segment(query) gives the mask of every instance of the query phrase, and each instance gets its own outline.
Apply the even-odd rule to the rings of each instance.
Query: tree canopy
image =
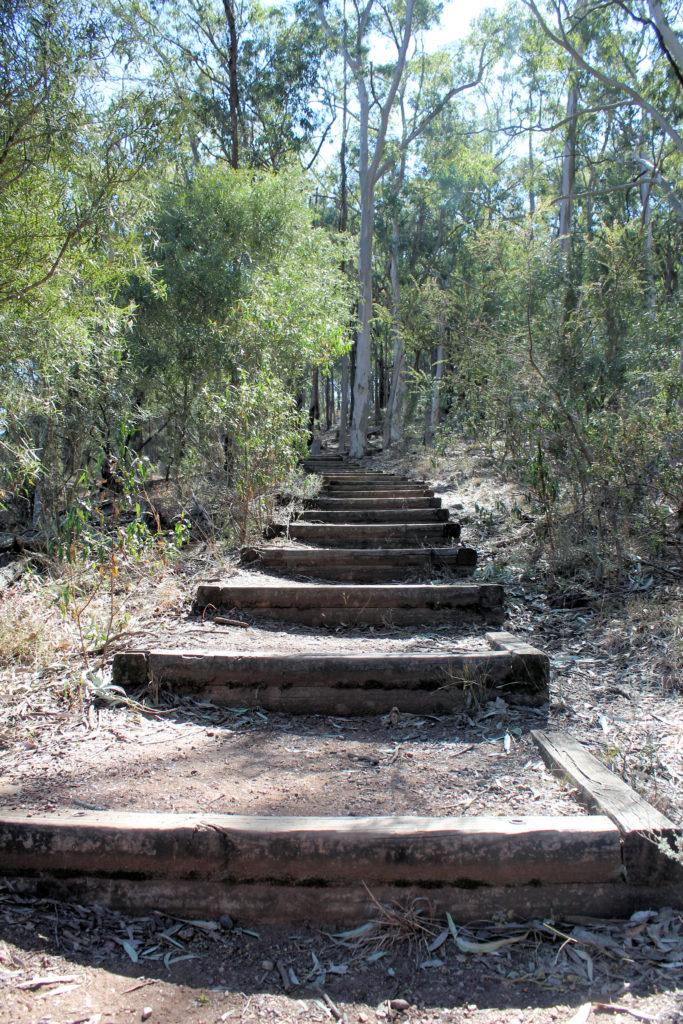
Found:
[[[438,4],[300,0],[294,6],[211,0],[137,0],[134,4],[13,0],[0,9],[0,452],[4,504],[16,500],[37,529],[55,531],[69,506],[112,462],[149,460],[165,475],[223,474],[231,485],[281,477],[313,430],[339,425],[342,444],[350,426],[352,455],[363,454],[371,427],[382,432],[385,447],[402,442],[448,445],[449,437],[472,434],[510,461],[551,522],[560,511],[592,526],[602,548],[616,552],[627,520],[656,534],[681,504],[683,325],[679,290],[683,228],[683,53],[676,2],[522,0],[476,18],[466,39],[448,42],[446,17]],[[249,432],[260,459],[247,458]]]

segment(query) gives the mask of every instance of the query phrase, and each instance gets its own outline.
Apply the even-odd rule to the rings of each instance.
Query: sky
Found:
[[[471,21],[485,9],[490,8],[500,12],[507,0],[451,0],[444,5],[440,26],[433,34],[436,38],[434,42],[442,44],[465,37],[468,33]]]

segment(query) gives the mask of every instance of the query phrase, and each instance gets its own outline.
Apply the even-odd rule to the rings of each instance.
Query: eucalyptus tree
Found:
[[[387,149],[398,97],[411,56],[415,53],[420,30],[436,22],[437,11],[431,4],[407,0],[405,4],[385,4],[375,0],[367,0],[363,5],[356,0],[334,5],[315,0],[315,9],[329,41],[344,61],[356,91],[358,138],[358,169],[360,229],[358,246],[359,320],[353,393],[353,413],[350,434],[350,454],[356,458],[365,452],[369,409],[371,364],[371,333],[373,314],[372,264],[376,189],[378,183],[390,170],[394,162],[426,128],[455,95],[479,83],[485,66],[483,51],[469,81],[447,87],[434,96],[389,155]],[[389,62],[373,57],[378,52],[392,54]]]
[[[82,0],[26,2],[19,0],[0,9],[0,375],[0,445],[3,468],[15,487],[28,480],[36,525],[42,525],[47,483],[57,486],[80,472],[98,443],[91,421],[110,420],[116,432],[118,396],[112,385],[131,311],[120,299],[121,290],[133,268],[146,274],[139,229],[149,210],[149,169],[164,152],[173,118],[156,88],[139,88],[131,75],[137,56],[128,23],[118,18],[110,6]]]
[[[647,121],[659,129],[669,144],[669,149],[683,155],[683,136],[680,129],[681,101],[680,90],[683,85],[683,48],[662,5],[654,0],[635,0],[631,2],[588,4],[582,0],[572,7],[554,0],[542,5],[539,0],[522,0],[533,13],[547,37],[570,56],[576,67],[602,86],[609,101],[627,101],[639,108]],[[631,153],[632,158],[638,163],[638,153]]]
[[[133,17],[158,75],[172,86],[179,104],[184,105],[189,145],[194,163],[224,160],[234,168],[245,166],[275,169],[283,167],[294,154],[306,159],[320,122],[321,110],[317,98],[324,48],[319,26],[309,19],[298,18],[286,5],[261,4],[256,0],[236,4],[231,0],[172,0],[159,10],[154,0],[136,0]]]

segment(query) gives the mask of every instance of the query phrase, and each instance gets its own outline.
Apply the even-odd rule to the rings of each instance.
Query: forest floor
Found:
[[[244,813],[437,814],[582,813],[571,790],[547,773],[527,735],[533,727],[561,729],[578,738],[673,820],[683,824],[683,552],[672,547],[669,558],[635,559],[618,583],[598,586],[589,566],[555,529],[550,545],[545,523],[493,461],[472,447],[429,459],[421,450],[367,460],[370,466],[428,479],[463,527],[463,541],[479,550],[478,579],[505,583],[508,613],[506,627],[551,655],[551,700],[545,709],[512,708],[499,701],[458,716],[400,716],[366,719],[300,717],[217,708],[189,698],[170,699],[153,714],[99,705],[84,691],[77,625],[58,614],[59,581],[36,575],[26,577],[0,598],[0,798],[5,807],[57,812],[77,808]],[[102,908],[25,899],[8,882],[0,887],[0,1021],[16,1024],[114,1024],[147,1019],[165,1024],[268,1021],[431,1022],[579,1024],[588,1020],[683,1022],[683,916],[671,910],[644,912],[627,921],[480,921],[453,934],[423,906],[381,908],[360,935],[304,927],[262,928],[245,921],[189,922],[157,914],[132,919]],[[246,629],[190,615],[195,583],[210,576],[243,576],[234,556],[202,541],[151,577],[134,565],[122,566],[114,597],[116,617],[128,620],[105,654],[127,647],[172,646],[301,651],[424,650],[470,643],[466,624],[461,630],[313,630],[244,618]],[[108,615],[105,592],[86,613]]]

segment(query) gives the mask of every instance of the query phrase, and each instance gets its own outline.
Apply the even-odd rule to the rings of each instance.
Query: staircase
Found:
[[[627,917],[639,908],[680,904],[680,881],[648,835],[672,835],[672,825],[575,743],[539,732],[535,738],[547,762],[567,775],[595,813],[564,816],[448,817],[401,816],[365,817],[229,815],[202,808],[187,815],[86,810],[38,814],[8,811],[0,815],[0,871],[12,877],[12,891],[84,903],[96,901],[137,913],[154,909],[193,920],[228,914],[238,922],[292,924],[305,921],[358,925],[376,914],[378,903],[420,906],[460,923],[501,914],[526,918],[582,914]],[[453,542],[460,533],[428,486],[348,466],[342,457],[321,456],[309,461],[309,469],[323,474],[323,491],[288,531],[288,540],[243,550],[246,568],[282,574],[282,581],[208,582],[198,588],[194,607],[206,617],[226,608],[242,622],[269,620],[367,637],[363,653],[288,654],[278,650],[147,649],[117,654],[113,680],[120,685],[169,690],[236,707],[258,707],[295,715],[376,715],[450,713],[502,696],[507,704],[540,705],[548,699],[548,657],[502,630],[504,593],[500,586],[459,580],[475,571],[476,552]],[[436,627],[454,640],[451,650],[441,641],[425,653],[367,653],[373,630],[424,638]],[[471,649],[463,649],[464,634],[471,636]]]
[[[510,703],[541,704],[547,699],[548,658],[501,629],[504,617],[504,589],[498,584],[456,581],[458,577],[471,576],[476,566],[476,551],[449,543],[461,531],[426,484],[386,474],[361,471],[335,459],[334,468],[324,470],[321,493],[287,529],[289,540],[308,540],[313,529],[316,547],[277,543],[242,550],[244,565],[284,576],[283,582],[211,582],[200,585],[195,597],[195,612],[276,620],[317,629],[394,630],[455,627],[470,630],[475,641],[471,650],[422,654],[360,655],[284,655],[278,651],[251,653],[225,651],[155,650],[117,655],[114,664],[115,683],[128,686],[148,684],[234,706],[260,706],[267,710],[340,715],[388,713],[392,708],[413,713],[451,713],[472,703],[502,697]],[[482,650],[481,633],[484,628],[487,646]]]

